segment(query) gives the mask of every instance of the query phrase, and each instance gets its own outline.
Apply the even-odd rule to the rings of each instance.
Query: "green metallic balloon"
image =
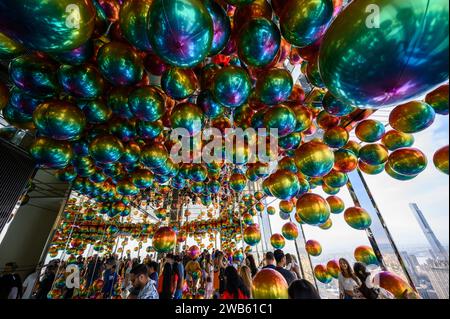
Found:
[[[19,43],[15,41],[0,31],[0,60],[13,58],[23,53],[24,49],[24,47]]]
[[[334,96],[344,103],[364,108],[378,108],[396,105],[422,96],[449,79],[449,35],[448,31],[449,2],[445,0],[359,0],[352,2],[338,15],[325,34],[320,51],[320,73],[326,86]]]
[[[34,129],[35,127],[33,120],[32,115],[27,113],[23,110],[11,104],[7,104],[1,111],[2,111],[3,118],[10,124],[17,128],[22,129]]]
[[[97,56],[97,60],[100,71],[105,78],[114,85],[119,86],[134,85],[142,79],[144,70],[142,59],[139,56],[135,49],[126,43],[116,42],[111,42],[107,44],[104,44],[100,49]]]
[[[48,137],[58,140],[75,140],[79,138],[85,128],[86,120],[84,113],[76,105],[63,101],[48,101],[39,105],[33,113],[33,122],[40,133]]]
[[[212,93],[218,102],[227,107],[232,108],[241,106],[246,103],[250,95],[252,87],[249,75],[245,70],[239,67],[231,66],[223,68],[216,73],[213,84]]]
[[[159,89],[153,86],[146,86],[135,89],[128,98],[128,103],[131,111],[134,115],[136,117],[141,120],[153,122],[159,120],[163,115],[165,111],[165,100],[163,95]]]
[[[96,138],[90,143],[89,148],[89,154],[96,162],[104,164],[113,163],[120,159],[124,151],[124,147],[121,141],[117,137],[110,135],[104,135]]]
[[[45,137],[37,137],[33,143],[30,148],[30,153],[31,155],[39,166],[47,168],[63,168],[67,166],[70,162],[72,158],[73,154],[72,149],[70,143],[63,141],[58,141]]]
[[[275,105],[286,101],[290,96],[292,92],[293,88],[293,82],[292,75],[285,69],[276,68],[272,68],[264,72],[262,76],[258,78],[255,93],[256,95],[262,103],[269,105]]]
[[[112,114],[112,110],[108,106],[103,100],[93,100],[91,101],[83,101],[79,103],[80,108],[82,109],[86,117],[88,123],[94,124],[98,124],[105,123],[111,118]]]
[[[203,118],[204,116],[202,111],[199,107],[194,104],[190,103],[181,103],[175,107],[172,111],[170,118],[173,129],[182,129],[186,131],[180,133],[184,136],[194,136],[199,133],[202,129],[203,125]]]
[[[388,159],[389,153],[388,155],[388,150],[384,145],[378,144],[367,144],[362,147],[359,152],[359,158],[364,162],[367,164],[375,166],[376,165],[380,165],[385,163]]]
[[[66,92],[77,98],[88,99],[93,99],[99,97],[103,92],[105,86],[105,82],[99,71],[94,66],[88,65],[77,66],[63,65],[58,69],[58,75],[59,83]]]
[[[280,14],[280,26],[283,37],[290,43],[298,47],[304,47],[313,44],[322,36],[332,17],[333,13],[333,4],[332,0],[287,0]]]
[[[195,66],[204,60],[209,54],[212,46],[213,34],[213,21],[210,14],[201,0],[154,0],[150,7],[149,15],[148,36],[154,52],[165,62],[174,66],[189,68]]]
[[[277,26],[270,20],[263,18],[255,18],[246,23],[242,28],[237,39],[238,54],[241,60],[248,65],[254,67],[264,67],[270,64],[275,58],[280,48],[281,40],[281,36]]]
[[[67,51],[79,47],[89,39],[93,33],[95,21],[96,11],[92,1],[84,0],[49,0],[45,1],[37,0],[2,0],[0,3],[0,33],[3,33],[14,39],[35,50],[47,52],[58,52]]]
[[[182,100],[187,98],[193,94],[197,89],[199,85],[196,75],[192,69],[185,69],[173,67],[164,72],[161,78],[161,86],[165,93],[169,96],[176,100]]]
[[[281,104],[271,108],[265,113],[264,118],[264,124],[267,130],[276,129],[278,130],[278,136],[283,137],[288,135],[294,132],[296,128],[296,117],[294,111],[287,106]]]
[[[154,0],[126,0],[121,7],[119,20],[120,28],[125,38],[135,47],[143,51],[151,51],[151,45],[147,35],[148,15],[150,6]]]
[[[324,97],[322,102],[324,110],[328,113],[334,116],[344,116],[348,115],[357,109],[353,106],[348,104],[343,103],[337,99],[329,92],[327,92]]]
[[[223,7],[214,0],[202,0],[206,8],[211,16],[213,23],[213,37],[212,44],[210,52],[210,56],[213,56],[221,52],[226,46],[230,38],[231,34],[231,24],[230,19],[227,14]]]

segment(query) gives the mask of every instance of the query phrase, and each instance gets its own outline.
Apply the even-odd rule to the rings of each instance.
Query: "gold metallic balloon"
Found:
[[[426,103],[418,101],[415,101],[404,104],[398,106],[392,110],[389,116],[389,124],[395,129],[401,132],[406,133],[416,133],[424,130],[433,124],[436,114],[434,110],[431,106]]]
[[[334,155],[332,151],[326,144],[319,142],[311,141],[300,146],[295,152],[294,158],[297,166],[302,173],[307,176],[312,177],[320,177],[324,176],[329,173],[332,169],[334,164]]]
[[[434,154],[433,161],[436,168],[442,172],[448,175],[449,173],[449,147],[448,145],[440,149]]]
[[[330,207],[325,199],[324,199],[319,195],[311,193],[307,193],[299,197],[296,204],[297,211],[296,213],[302,221],[310,225],[321,225],[327,221],[330,215]]]
[[[252,294],[254,299],[288,299],[288,285],[285,279],[280,273],[273,269],[261,269],[256,275],[253,280],[253,285]]]

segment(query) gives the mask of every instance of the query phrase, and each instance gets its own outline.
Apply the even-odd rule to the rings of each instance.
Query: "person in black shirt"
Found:
[[[0,277],[0,299],[6,299],[10,298],[15,299],[20,299],[22,295],[22,281],[19,275],[14,273],[17,267],[16,263],[6,263],[5,266],[4,273]],[[14,293],[13,288],[15,291]]]
[[[39,287],[37,292],[36,299],[47,299],[48,294],[52,288],[53,282],[54,282],[57,268],[57,265],[53,264],[51,264],[47,266],[47,267],[43,280],[39,283]]]
[[[270,252],[267,252],[265,256],[265,267],[264,265],[263,269],[267,269],[267,268],[276,270],[276,262],[275,258],[274,253]]]
[[[275,269],[283,275],[283,276],[286,280],[288,284],[289,285],[296,280],[296,278],[293,273],[288,270],[284,268],[286,264],[286,258],[284,253],[281,249],[277,249],[276,251],[275,249],[274,255],[276,262],[277,265]]]

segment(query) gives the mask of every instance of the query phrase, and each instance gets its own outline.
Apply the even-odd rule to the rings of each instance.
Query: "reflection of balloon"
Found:
[[[143,76],[143,66],[142,61],[135,49],[126,43],[118,42],[110,42],[102,46],[99,51],[97,57],[98,64],[100,71],[104,77],[114,85],[119,86],[131,85],[135,84],[141,80]]]
[[[364,230],[370,227],[372,222],[370,215],[368,214],[366,210],[360,207],[351,207],[346,209],[344,214],[344,218],[348,225],[355,229],[360,230]]]
[[[263,269],[259,271],[253,279],[253,286],[252,295],[254,299],[288,299],[288,285],[286,281],[282,275],[277,271],[273,269]]]
[[[76,106],[70,103],[61,101],[49,101],[39,105],[33,113],[33,122],[40,133],[51,138],[59,140],[71,140],[79,138],[80,135],[84,129],[86,122],[85,114]]]
[[[95,15],[95,8],[91,1],[77,0],[54,0],[42,2],[37,0],[27,1],[17,0],[9,0],[0,2],[0,31],[23,43],[27,46],[38,51],[54,52],[58,52],[70,50],[79,47],[89,39],[94,29]]]
[[[172,228],[168,227],[160,227],[155,233],[152,240],[153,246],[157,252],[162,253],[167,253],[171,251],[175,247],[176,241],[176,234],[174,230]]]
[[[326,264],[327,271],[333,278],[338,279],[340,271],[340,269],[339,262],[336,260],[331,260]]]
[[[434,154],[433,161],[436,168],[442,172],[448,175],[449,173],[449,147],[448,145],[440,149]]]
[[[446,84],[442,86],[433,91],[426,96],[425,101],[428,104],[434,109],[437,114],[446,115],[450,114],[449,113],[449,84]]]
[[[328,273],[327,268],[326,266],[322,265],[317,265],[314,269],[314,273],[316,278],[322,283],[327,284],[331,282],[332,280],[332,278],[330,274]]]
[[[251,91],[251,86],[250,77],[244,69],[238,67],[230,66],[218,71],[215,76],[212,91],[213,95],[217,100],[221,104],[228,107],[237,107],[243,105],[247,100]]]
[[[165,93],[169,96],[176,100],[182,100],[192,95],[196,90],[198,86],[198,81],[196,76],[193,70],[189,69],[185,69],[173,67],[164,72],[161,79],[161,86]]]
[[[397,149],[407,147],[411,147],[414,143],[415,140],[413,135],[401,132],[395,130],[391,130],[387,132],[386,133],[382,139],[382,144],[388,148],[388,150],[393,151]]]
[[[415,101],[404,104],[398,106],[392,110],[389,116],[389,124],[395,129],[401,132],[406,133],[416,133],[426,129],[434,122],[436,113],[433,108],[429,105],[423,102],[418,101]]]
[[[334,214],[339,214],[343,212],[345,208],[345,204],[341,198],[336,196],[330,196],[326,198],[327,203],[328,203],[330,208],[330,212]]]
[[[388,291],[394,295],[398,299],[404,298],[405,292],[410,293],[414,291],[408,283],[404,279],[393,273],[388,271],[384,271],[375,275],[373,279],[374,284]]]
[[[356,261],[363,263],[367,265],[378,265],[379,263],[377,258],[372,248],[368,246],[360,246],[355,249],[354,254]]]
[[[152,50],[150,45],[146,30],[148,22],[148,14],[150,6],[153,0],[126,0],[121,7],[120,12],[120,18],[119,20],[120,28],[124,36],[132,45],[141,50],[146,51]]]
[[[277,26],[270,20],[260,17],[261,18],[250,19],[241,29],[237,41],[238,51],[240,59],[247,64],[254,67],[262,67],[266,66],[272,62],[280,49],[281,36]]]
[[[289,223],[284,224],[282,228],[282,235],[288,240],[295,240],[298,236],[299,233],[298,230],[297,226],[293,223],[291,222],[287,222]]]
[[[305,248],[309,255],[314,256],[316,257],[321,255],[322,251],[322,247],[321,245],[318,241],[314,240],[308,240],[305,245]]]
[[[356,126],[355,131],[356,136],[363,142],[372,143],[376,142],[382,138],[385,132],[385,128],[382,122],[374,120],[369,119],[361,122]]]
[[[310,141],[312,142],[305,143],[298,148],[295,153],[295,157],[296,164],[302,173],[310,177],[319,177],[324,176],[329,173],[332,169],[334,164],[334,155],[330,148],[326,145],[320,142]]]
[[[273,248],[274,247],[276,249],[280,249],[284,248],[285,244],[285,238],[280,234],[273,234],[270,239],[270,242]]]
[[[379,107],[395,105],[422,95],[438,85],[448,80],[448,33],[441,28],[448,25],[448,16],[449,6],[446,0],[431,1],[425,0],[414,1],[394,0],[364,0],[351,2],[337,17],[325,34],[320,51],[320,69],[322,77],[327,87],[334,96],[343,102],[360,107]],[[366,8],[371,5],[376,5],[380,14],[379,21],[384,27],[382,31],[376,27],[368,28]],[[421,53],[426,51],[431,53],[424,58]],[[427,38],[426,34],[432,34],[435,36]]]
[[[425,155],[422,151],[414,148],[403,148],[395,151],[389,155],[389,166],[397,173],[402,175],[415,176],[422,172],[426,169],[427,165],[427,159]]]
[[[155,53],[166,62],[172,65],[182,67],[192,67],[203,61],[210,52],[213,38],[213,21],[208,11],[202,1],[198,0],[174,0],[170,1],[160,0],[154,0],[150,8],[149,14],[148,35],[150,42]]]
[[[33,143],[30,148],[30,155],[34,158],[38,165],[49,168],[63,168],[68,165],[73,155],[72,149],[69,143],[62,141],[58,141],[45,137],[37,137]]]
[[[261,240],[261,233],[259,227],[256,225],[251,225],[247,227],[246,227],[244,231],[244,239],[245,243],[251,246],[254,246],[258,244]]]
[[[123,153],[124,149],[122,142],[116,137],[111,135],[106,135],[98,137],[92,141],[89,147],[89,152],[91,156],[96,162],[101,163],[113,163],[119,160]]]
[[[293,83],[292,76],[287,70],[283,69],[276,68],[272,68],[264,72],[262,76],[258,78],[255,93],[261,102],[268,105],[275,105],[283,102],[287,100],[291,94],[293,89]]]
[[[333,15],[333,4],[331,0],[289,0],[284,4],[280,13],[280,25],[282,34],[287,41],[293,45],[300,47],[305,47],[315,42],[321,37]]]
[[[310,225],[320,225],[326,222],[330,215],[330,208],[326,200],[319,195],[311,193],[307,193],[298,198],[296,205],[297,213],[302,221]]]

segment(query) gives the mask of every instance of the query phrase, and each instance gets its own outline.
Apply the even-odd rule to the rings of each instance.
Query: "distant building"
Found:
[[[446,261],[438,261],[429,259],[426,264],[421,267],[423,271],[427,275],[436,294],[439,299],[449,299],[449,263]]]

